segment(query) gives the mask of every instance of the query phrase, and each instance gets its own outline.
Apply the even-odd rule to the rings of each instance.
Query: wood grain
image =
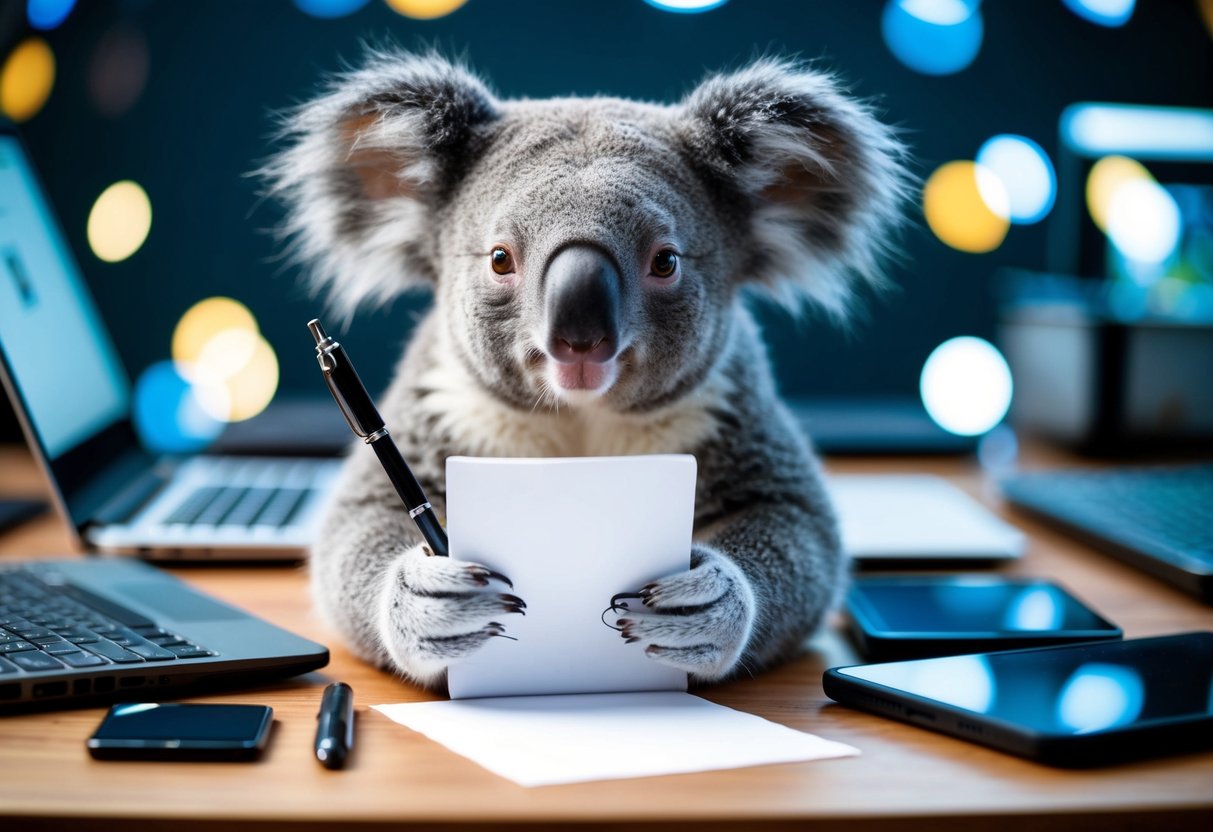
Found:
[[[822,693],[821,674],[826,667],[858,661],[850,646],[832,626],[807,645],[802,658],[763,675],[697,691],[710,700],[856,746],[864,753],[858,758],[697,774],[530,789],[519,788],[368,709],[369,704],[429,699],[434,697],[361,662],[342,649],[310,611],[304,566],[177,568],[173,573],[196,586],[332,648],[332,663],[320,672],[269,687],[192,699],[196,701],[264,703],[275,708],[275,732],[263,760],[250,764],[99,762],[88,757],[83,744],[104,711],[97,708],[0,717],[0,816],[3,828],[52,828],[70,821],[72,828],[112,829],[129,822],[141,829],[330,828],[339,825],[463,828],[580,824],[632,830],[662,826],[709,828],[896,828],[967,829],[977,822],[992,829],[1027,823],[1043,828],[1083,829],[1152,826],[1204,828],[1213,817],[1213,752],[1081,772],[1057,770],[832,704]],[[1006,509],[974,463],[966,459],[829,460],[834,472],[926,472],[944,475],[1029,533],[1029,553],[1005,572],[1056,579],[1123,627],[1129,637],[1213,628],[1213,609]],[[336,678],[350,683],[356,692],[358,722],[355,752],[347,770],[332,773],[317,765],[310,752],[321,686]],[[49,514],[0,538],[0,558],[51,557],[71,551],[61,520]],[[44,495],[41,478],[23,448],[0,448],[0,495]],[[1036,450],[1024,461],[1033,468],[1069,462],[1065,457]]]

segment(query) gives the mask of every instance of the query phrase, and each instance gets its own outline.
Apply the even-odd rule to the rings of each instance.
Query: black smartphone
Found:
[[[212,760],[222,761],[255,759],[265,746],[272,722],[272,708],[260,705],[130,703],[116,705],[111,708],[87,743],[90,754],[98,759]]]
[[[858,578],[847,593],[846,608],[850,634],[867,660],[882,661],[1045,646],[1086,641],[1121,639],[1122,630],[1089,608],[1060,586],[1045,581],[978,576],[926,577]]]
[[[823,678],[825,694],[837,702],[1057,766],[1086,767],[1213,747],[1213,632],[1198,632],[1171,636],[844,667],[828,670]]]

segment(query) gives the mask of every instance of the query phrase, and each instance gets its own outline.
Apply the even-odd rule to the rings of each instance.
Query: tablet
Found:
[[[835,668],[826,672],[823,681],[826,695],[840,703],[1057,766],[1083,767],[1213,748],[1213,632],[1198,632],[1170,636]]]

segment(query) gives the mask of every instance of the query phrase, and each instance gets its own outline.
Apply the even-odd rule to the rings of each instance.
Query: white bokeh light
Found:
[[[1126,258],[1141,263],[1161,263],[1171,256],[1179,244],[1182,228],[1180,209],[1171,194],[1152,180],[1136,179],[1125,182],[1117,187],[1109,203],[1107,215],[1107,234],[1114,245]]]
[[[999,179],[1006,191],[1010,219],[1013,223],[1028,224],[1037,222],[1045,217],[1053,206],[1056,194],[1056,175],[1048,156],[1037,143],[1025,137],[1007,134],[992,137],[982,145],[975,159],[982,168],[992,171]],[[995,205],[990,205],[992,211],[999,211]],[[983,187],[981,196],[987,197]]]
[[[988,432],[1002,421],[1009,408],[1012,395],[1012,379],[1009,367],[1000,352],[990,342],[971,336],[962,336],[948,340],[933,350],[924,365],[920,380],[920,390],[923,403],[930,417],[944,429],[957,435],[978,435]]]

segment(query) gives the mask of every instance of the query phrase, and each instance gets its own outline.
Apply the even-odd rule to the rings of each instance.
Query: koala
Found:
[[[691,453],[698,461],[693,544],[687,571],[659,578],[616,607],[619,635],[651,658],[708,682],[763,669],[793,654],[821,622],[845,579],[846,563],[817,459],[777,395],[769,360],[745,297],[758,292],[797,310],[810,303],[841,317],[858,286],[878,285],[907,186],[905,153],[894,132],[822,72],[790,61],[763,58],[735,72],[712,75],[675,105],[602,97],[502,100],[466,68],[434,55],[373,50],[360,67],[333,78],[322,95],[285,115],[281,148],[262,171],[287,210],[284,231],[315,283],[343,314],[417,288],[433,291],[433,305],[416,326],[380,405],[387,425],[440,516],[445,515],[444,465],[448,455],[543,457]],[[350,456],[309,560],[316,609],[356,654],[428,687],[442,687],[448,668],[508,631],[510,615],[525,614],[526,604],[505,577],[479,564],[431,556],[372,453],[362,447]]]

